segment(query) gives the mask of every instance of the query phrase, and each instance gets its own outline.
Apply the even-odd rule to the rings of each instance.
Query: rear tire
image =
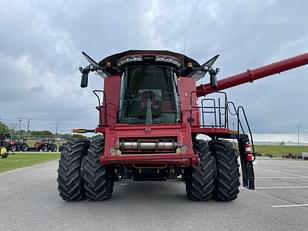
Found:
[[[84,183],[86,197],[92,200],[100,201],[109,199],[112,195],[114,182],[113,176],[110,170],[107,166],[102,165],[99,160],[99,155],[102,155],[104,152],[104,143],[103,138],[99,138],[92,141],[88,150],[88,153],[84,161],[84,173],[85,171],[84,177],[85,185]]]
[[[217,170],[217,174],[215,184],[215,188],[213,192],[213,199],[219,201],[231,201],[237,198],[239,191],[240,182],[239,179],[240,174],[239,173],[239,165],[237,159],[237,154],[234,148],[232,143],[228,141],[221,140],[219,141],[210,141],[210,148],[214,157],[215,155]]]
[[[89,140],[85,139],[79,139],[77,140],[71,141],[65,144],[61,153],[61,157],[59,161],[58,176],[57,183],[58,181],[58,189],[61,196],[63,200],[70,201],[77,201],[85,199],[85,196],[83,182],[83,177],[82,164],[84,156],[87,154],[87,150],[89,145]]]
[[[212,198],[212,194],[214,187],[214,159],[210,152],[208,143],[202,140],[195,140],[193,143],[194,152],[198,154],[200,159],[200,164],[197,166],[189,167],[186,171],[185,176],[186,190],[187,196],[190,200],[197,201],[206,201]]]
[[[56,144],[51,144],[50,147],[50,151],[55,152],[57,151],[57,147]]]
[[[48,146],[46,145],[45,144],[42,148],[43,153],[44,152],[48,152]]]
[[[15,145],[11,145],[10,147],[10,151],[15,152],[17,151],[17,146]]]
[[[23,145],[22,143],[20,147],[21,151],[25,152],[28,151],[28,145],[25,143],[23,143]]]

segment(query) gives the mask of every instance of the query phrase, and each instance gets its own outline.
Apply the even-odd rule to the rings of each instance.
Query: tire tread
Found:
[[[213,199],[219,201],[231,201],[237,198],[239,191],[240,182],[239,181],[239,176],[240,176],[236,150],[234,148],[232,143],[228,141],[222,140],[216,141],[210,141],[210,148],[214,155],[216,160],[217,170],[217,175],[215,184],[215,188],[213,192]]]
[[[104,151],[104,142],[102,138],[97,138],[91,142],[89,147],[87,156],[85,158],[84,171],[85,169],[84,179],[85,183],[84,188],[85,186],[85,193],[87,197],[91,200],[100,201],[109,199],[112,195],[113,189],[113,178],[108,168],[108,167],[102,165],[99,161],[99,157]]]
[[[187,196],[190,200],[197,201],[206,201],[211,199],[214,186],[214,169],[213,167],[214,161],[210,151],[208,143],[202,140],[195,140],[193,143],[194,152],[198,154],[200,159],[200,163],[198,166],[194,166],[187,169],[187,171],[185,179]]]
[[[77,139],[79,140],[70,141],[65,144],[61,152],[61,156],[59,161],[58,176],[57,180],[58,184],[58,189],[59,193],[63,200],[70,201],[79,201],[85,199],[85,197],[83,185],[83,181],[81,173],[81,166],[82,160],[87,150],[89,144],[89,140],[85,139]]]

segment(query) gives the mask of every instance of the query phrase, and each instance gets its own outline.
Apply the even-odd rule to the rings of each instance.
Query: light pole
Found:
[[[27,134],[29,132],[30,124],[31,120],[32,119],[28,118],[27,127]]]
[[[19,130],[19,140],[21,140],[21,125],[22,119],[20,118],[18,118],[19,124],[18,128]]]
[[[299,159],[300,155],[300,149],[299,136],[300,126],[297,127],[297,131],[298,135],[297,133],[298,137],[297,136],[298,140],[297,139],[298,143],[297,141],[298,145],[298,158],[296,159]]]
[[[58,130],[59,126],[59,122],[57,122],[56,125],[55,138],[57,138]]]

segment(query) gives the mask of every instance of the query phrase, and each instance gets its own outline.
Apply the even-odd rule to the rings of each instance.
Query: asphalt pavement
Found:
[[[260,159],[255,163],[256,177],[256,190],[252,191],[242,188],[238,199],[232,202],[218,202],[214,201],[202,202],[193,202],[186,199],[185,194],[185,184],[179,180],[172,180],[164,182],[135,182],[126,180],[116,182],[112,199],[104,202],[83,201],[79,202],[63,202],[58,195],[56,179],[57,160],[0,174],[0,231],[29,230],[72,230],[76,231],[117,230],[194,230],[210,231],[227,230],[245,231],[250,230],[269,230],[273,231],[292,230],[308,230],[308,161]]]

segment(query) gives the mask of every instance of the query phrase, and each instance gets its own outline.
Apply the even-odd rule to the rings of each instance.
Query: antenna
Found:
[[[186,47],[187,39],[185,38],[183,46],[183,54],[182,67],[186,66],[185,65],[185,59]]]
[[[99,64],[87,54],[83,51],[82,52],[82,53],[84,56],[92,66],[99,69],[100,68],[102,67],[100,66],[99,65]]]

